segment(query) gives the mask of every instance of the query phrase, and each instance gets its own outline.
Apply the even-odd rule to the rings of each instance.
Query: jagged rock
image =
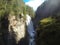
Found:
[[[10,15],[12,16],[9,16],[9,37],[8,38],[12,40],[12,36],[14,38],[17,44],[18,44],[21,39],[25,37],[25,23],[23,18],[20,19],[19,17],[19,20],[15,18],[17,17],[13,15],[14,16]]]

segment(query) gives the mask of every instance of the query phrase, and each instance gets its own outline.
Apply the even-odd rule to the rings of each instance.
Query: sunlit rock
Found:
[[[13,40],[12,39],[13,36],[14,40],[15,38],[17,45],[18,43],[21,39],[25,37],[25,23],[22,17],[21,20],[18,16],[19,19],[15,18],[17,17],[13,15],[14,16],[9,16],[9,39]]]

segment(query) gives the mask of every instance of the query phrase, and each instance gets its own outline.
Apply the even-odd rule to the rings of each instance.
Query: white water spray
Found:
[[[33,25],[33,23],[30,16],[28,15],[26,15],[26,20],[27,30],[29,34],[29,45],[35,45],[35,31]]]

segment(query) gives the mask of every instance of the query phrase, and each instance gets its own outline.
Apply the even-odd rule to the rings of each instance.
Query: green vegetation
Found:
[[[34,17],[34,12],[33,8],[32,8],[27,5],[26,6],[26,13],[29,14],[33,19]]]
[[[48,17],[41,20],[40,21],[37,28],[37,45],[60,45],[59,40],[60,42],[60,37],[59,39],[60,35],[60,19],[59,21],[60,17],[59,15],[58,17],[57,13],[54,17]]]
[[[14,15],[18,17],[19,15],[23,13],[24,15],[23,19],[24,17],[25,19],[25,15],[28,14],[32,17],[33,17],[34,13],[33,9],[30,7],[26,5],[25,4],[23,1],[24,0],[0,0],[0,45],[6,45],[7,41],[6,37],[7,38],[6,34],[7,36],[8,34],[8,27],[9,23],[8,18],[9,15]]]
[[[33,17],[33,12],[34,12],[32,8],[26,5],[25,4],[23,1],[24,0],[0,0],[0,17],[6,14],[7,12],[8,14],[12,11],[15,12],[16,15],[19,15],[19,13],[24,13],[25,16],[25,13],[32,15]],[[27,12],[28,12],[29,13],[27,13]]]

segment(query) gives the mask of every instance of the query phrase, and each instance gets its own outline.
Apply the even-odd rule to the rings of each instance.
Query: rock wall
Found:
[[[13,16],[11,14],[8,19],[9,20],[9,28],[8,28],[9,29],[9,35],[8,35],[8,45],[10,43],[10,45],[13,45],[13,43],[15,43],[18,44],[20,40],[25,37],[25,23],[23,18],[20,18],[18,17],[18,18],[16,16],[13,15]],[[14,41],[11,41],[11,43],[10,43],[10,40],[15,40],[15,42]],[[16,45],[14,44],[14,45]]]

